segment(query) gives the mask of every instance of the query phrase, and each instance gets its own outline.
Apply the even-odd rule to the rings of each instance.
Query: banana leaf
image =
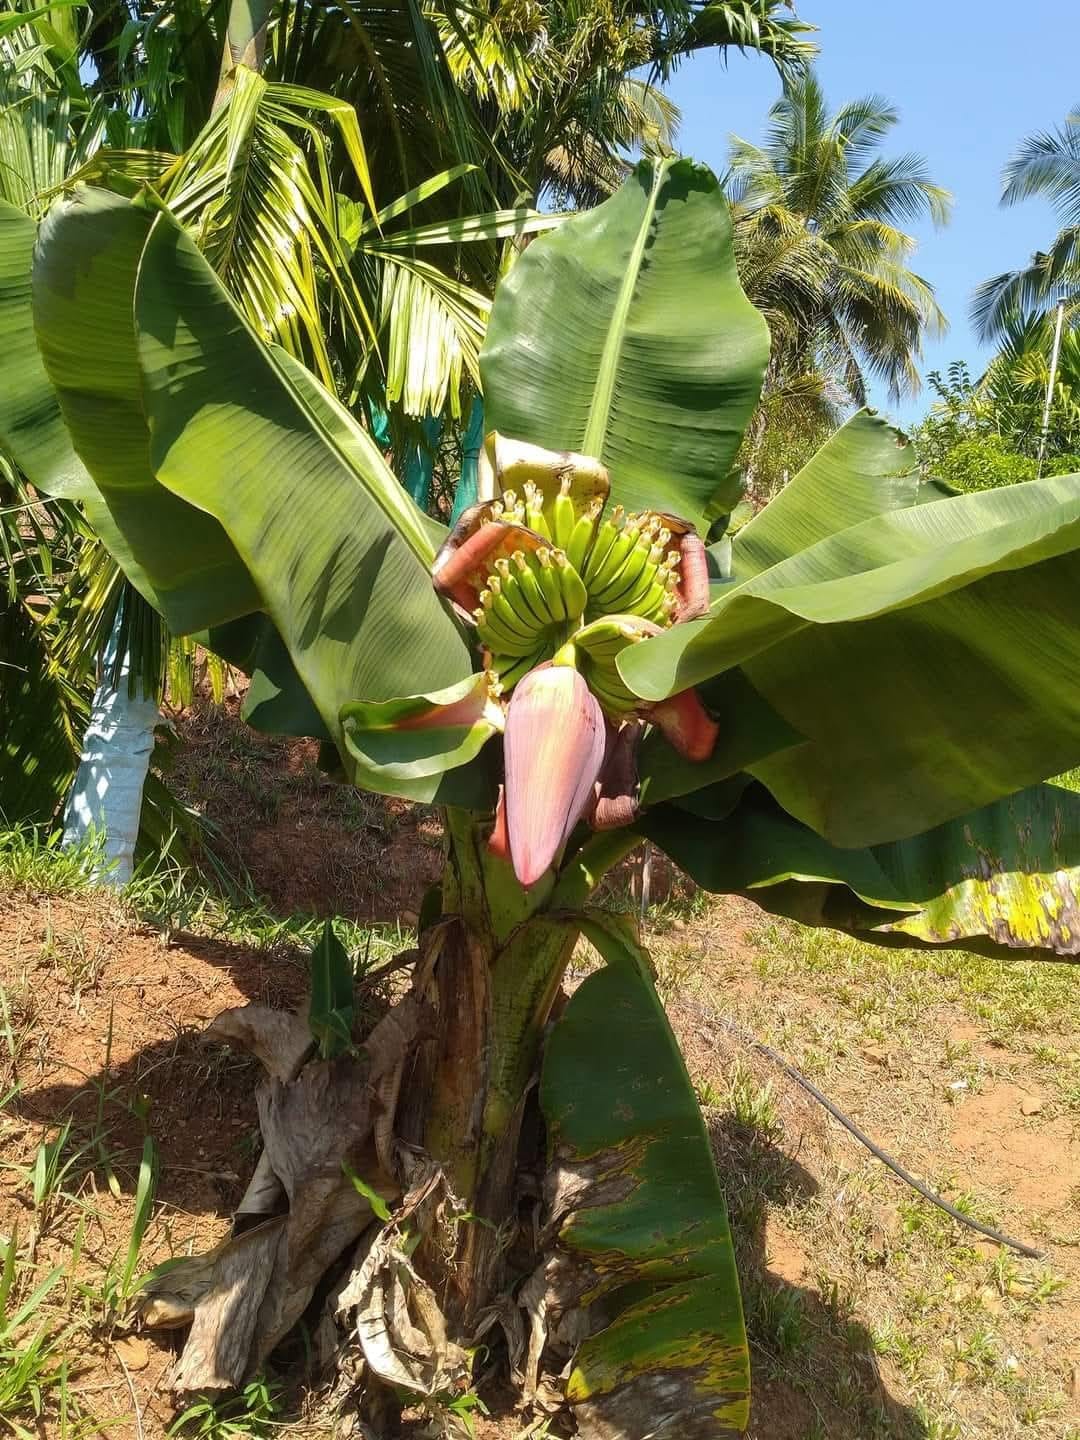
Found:
[[[828,445],[799,478],[800,489],[782,512],[784,524],[764,525],[744,543],[748,574],[716,587],[709,614],[623,652],[617,664],[624,680],[638,694],[653,701],[739,668],[759,696],[805,739],[747,766],[788,812],[837,845],[860,847],[911,836],[1072,767],[1080,757],[1080,689],[1069,678],[1080,671],[1080,592],[1077,587],[1080,540],[1080,476],[1055,477],[991,491],[929,500],[915,477],[877,476],[885,499],[907,498],[906,509],[880,505],[876,514],[820,537],[818,478],[831,458]],[[882,435],[861,425],[843,441],[864,456],[863,476],[870,485]],[[755,568],[805,536],[812,542],[764,568]]]
[[[740,487],[726,478],[759,394],[768,354],[767,325],[742,292],[733,260],[730,217],[722,191],[711,172],[686,160],[645,160],[613,198],[535,240],[499,285],[481,361],[487,425],[510,437],[596,456],[609,468],[614,498],[628,508],[670,511],[700,526],[709,508],[729,509]]]
[[[52,386],[42,364],[34,332],[31,303],[31,270],[38,225],[24,212],[0,200],[0,415],[0,442],[30,481],[43,493],[64,498],[83,498],[91,483],[75,453]]]
[[[414,692],[418,673],[436,690],[470,676],[474,661],[466,638],[432,589],[429,568],[444,528],[422,514],[406,495],[366,431],[297,361],[256,337],[192,241],[171,217],[86,190],[54,211],[42,233],[35,275],[35,306],[41,347],[65,417],[121,537],[116,552],[146,584],[176,631],[204,631],[234,650],[270,645],[279,662],[256,702],[306,722],[312,718],[291,677],[294,671],[321,724],[347,760],[339,712],[352,700],[383,701]],[[399,782],[394,794],[487,806],[493,795],[484,765]],[[247,617],[266,615],[282,648]],[[97,353],[102,333],[110,344],[105,360]]]
[[[719,1440],[742,1432],[748,1413],[749,1363],[731,1233],[702,1117],[681,1053],[652,980],[647,958],[624,925],[595,911],[582,930],[607,963],[575,990],[547,1042],[541,1086],[558,1205],[565,1197],[568,1211],[558,1230],[558,1272],[572,1302],[614,1316],[577,1348],[566,1392],[583,1434]]]
[[[1037,785],[909,839],[861,849],[839,849],[782,810],[761,785],[747,785],[720,820],[696,814],[677,804],[659,805],[639,821],[639,829],[707,890],[748,895],[764,909],[808,924],[841,930],[878,943],[905,946],[946,946],[1006,958],[1080,958],[1080,895],[1076,883],[1080,857],[1080,796],[1055,784]]]

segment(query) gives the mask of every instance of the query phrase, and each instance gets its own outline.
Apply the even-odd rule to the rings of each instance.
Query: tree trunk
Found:
[[[527,892],[518,884],[508,863],[488,853],[483,832],[470,815],[452,811],[447,814],[448,853],[435,964],[429,969],[418,967],[416,982],[421,998],[436,1013],[434,1032],[422,1042],[397,1125],[402,1139],[419,1145],[443,1165],[454,1195],[473,1220],[459,1226],[445,1271],[448,1319],[453,1327],[467,1330],[501,1284],[500,1261],[513,1218],[519,1145],[530,1083],[539,1065],[543,1032],[578,933],[570,918],[540,909],[551,897],[552,884]]]
[[[143,693],[141,679],[133,696],[129,691],[129,659],[126,655],[117,681],[114,685],[115,658],[122,631],[122,606],[102,658],[102,677],[96,689],[84,738],[80,763],[65,806],[63,840],[65,847],[77,845],[93,835],[102,841],[103,851],[96,877],[101,883],[122,886],[131,881],[141,816],[143,789],[154,746],[154,731],[160,717],[156,701]]]

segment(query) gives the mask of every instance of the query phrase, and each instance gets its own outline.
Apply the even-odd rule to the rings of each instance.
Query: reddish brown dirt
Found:
[[[210,1248],[227,1233],[229,1219],[252,1170],[257,1136],[251,1062],[200,1042],[201,1030],[221,1009],[255,1000],[286,1007],[299,1003],[306,989],[304,968],[297,958],[261,955],[238,946],[187,935],[169,939],[133,921],[118,903],[98,895],[51,899],[0,895],[0,982],[9,1000],[12,1042],[0,1050],[0,1095],[20,1087],[0,1116],[0,1233],[27,1238],[42,1221],[33,1207],[27,1172],[40,1146],[69,1118],[73,1126],[67,1154],[82,1150],[60,1188],[77,1197],[77,1205],[59,1199],[35,1246],[39,1265],[71,1267],[78,1219],[87,1219],[77,1276],[95,1287],[111,1261],[126,1254],[143,1136],[148,1132],[156,1139],[160,1161],[156,1211],[140,1257],[140,1270],[172,1255]],[[130,1393],[114,1349],[96,1323],[93,1336],[81,1341],[73,1388],[101,1421],[131,1418]],[[136,1359],[146,1363],[133,1375],[150,1435],[166,1425],[172,1411],[160,1388],[171,1358],[171,1343],[152,1340]]]
[[[414,921],[424,890],[440,875],[442,830],[432,809],[363,793],[333,781],[318,770],[318,743],[260,735],[239,720],[240,696],[232,695],[221,708],[202,701],[173,719],[184,741],[168,779],[209,824],[211,845],[232,872],[245,867],[258,894],[270,898],[276,913],[333,913],[363,922]]]

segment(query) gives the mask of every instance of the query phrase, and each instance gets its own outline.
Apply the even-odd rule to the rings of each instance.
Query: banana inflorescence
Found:
[[[685,546],[702,544],[681,520],[651,512],[627,513],[620,505],[605,513],[609,484],[606,469],[592,457],[554,452],[492,434],[487,440],[480,464],[480,503],[464,515],[436,565],[437,583],[475,623],[487,667],[494,672],[505,695],[534,667],[559,655],[580,670],[600,704],[614,721],[630,715],[640,704],[620,679],[615,663],[619,650],[675,622],[686,602],[681,587]]]

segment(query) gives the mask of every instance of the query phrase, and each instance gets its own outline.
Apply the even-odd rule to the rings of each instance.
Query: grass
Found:
[[[211,881],[166,857],[154,867],[141,869],[119,895],[138,918],[166,933],[188,932],[227,940],[270,953],[310,951],[318,940],[324,918],[302,912],[281,916],[256,892],[246,874],[237,880],[214,866]],[[99,887],[100,846],[92,838],[68,850],[61,847],[59,833],[28,826],[0,832],[0,888],[46,897],[69,897]],[[340,917],[334,924],[353,961],[357,974],[386,961],[415,941],[415,930],[398,923],[367,926]],[[50,928],[40,957],[43,963],[55,963],[67,974],[74,995],[97,982],[103,955],[89,952],[78,930],[55,934]],[[9,1025],[0,1005],[0,1042],[10,1045]]]

